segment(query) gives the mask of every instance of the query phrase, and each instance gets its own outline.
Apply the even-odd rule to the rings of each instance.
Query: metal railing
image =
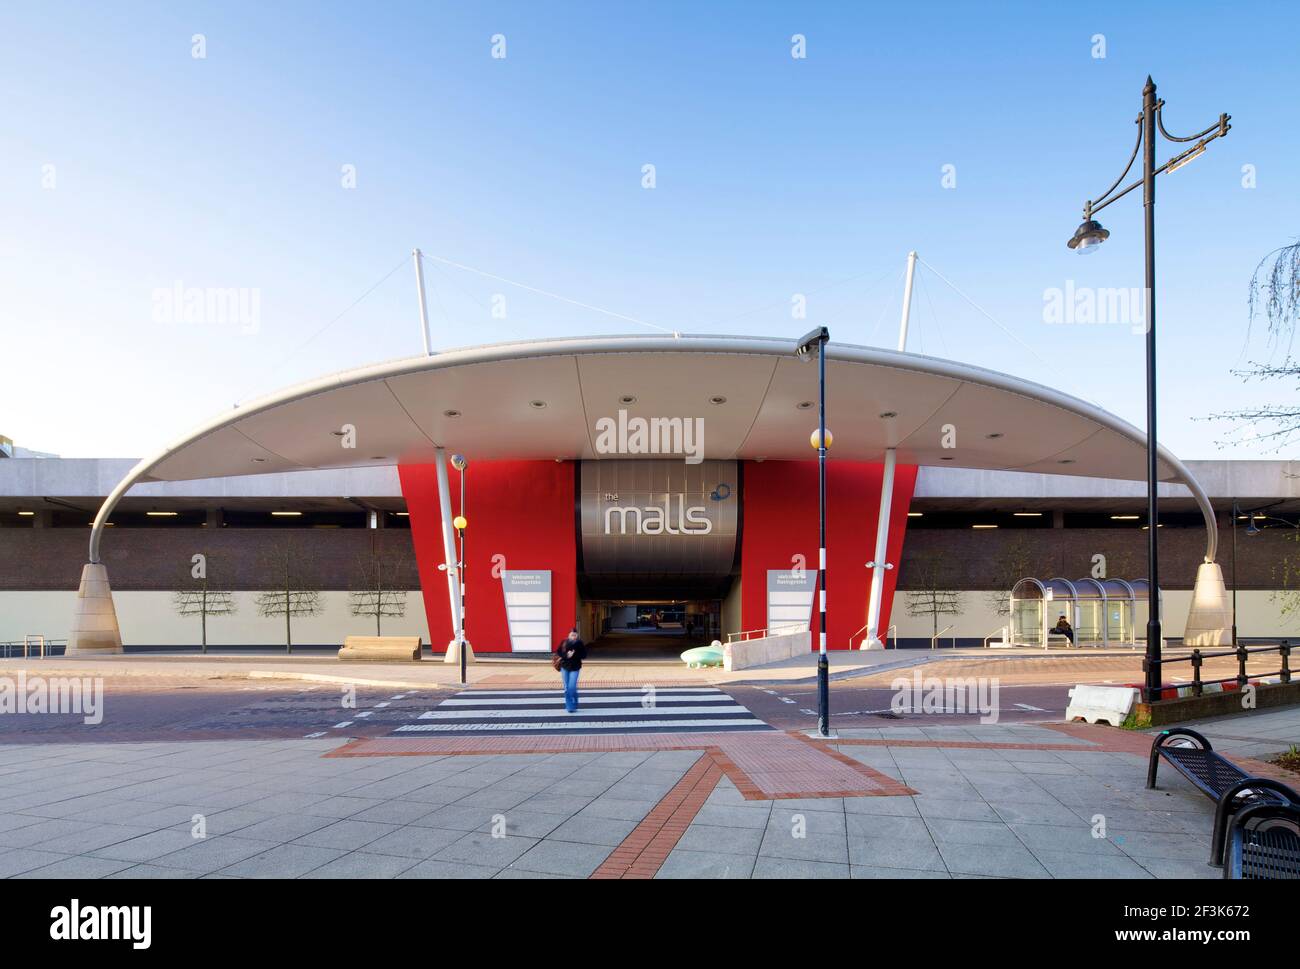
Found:
[[[12,658],[20,648],[23,658],[31,658],[34,652],[42,659],[54,654],[56,648],[61,646],[66,653],[67,639],[49,639],[39,634],[27,634],[21,641],[15,640],[0,643],[0,649],[5,659]]]
[[[931,637],[931,650],[937,648],[937,642],[943,635],[954,628],[952,624],[950,624]],[[956,648],[956,638],[954,634],[952,638],[952,648]]]
[[[894,649],[897,649],[897,624],[891,624],[887,632],[885,639],[885,645],[887,649],[889,641],[892,637],[894,644]],[[848,637],[848,649],[853,650],[853,640],[868,628],[870,624],[863,624],[863,626]]]
[[[777,635],[805,631],[808,627],[795,623],[787,625],[727,633],[727,643],[739,641],[743,642],[750,638],[764,638],[770,635]]]
[[[995,636],[1000,636],[1004,642],[1009,642],[1010,638],[1010,631],[1008,625],[1003,625],[990,632],[983,640],[983,648],[989,648],[989,642]]]
[[[1162,665],[1185,662],[1190,662],[1193,671],[1192,686],[1194,696],[1202,696],[1205,685],[1220,683],[1235,683],[1240,687],[1246,685],[1251,677],[1279,676],[1283,685],[1291,682],[1289,659],[1291,648],[1288,640],[1282,640],[1279,644],[1249,648],[1239,644],[1236,648],[1214,653],[1204,653],[1198,648],[1194,648],[1189,656],[1162,659]],[[1238,673],[1234,676],[1208,680],[1202,680],[1201,670],[1204,660],[1232,656],[1238,660]],[[1246,667],[1250,654],[1278,652],[1280,659],[1280,670],[1247,674]]]

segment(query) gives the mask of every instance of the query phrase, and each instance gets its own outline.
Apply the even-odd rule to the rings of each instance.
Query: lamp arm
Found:
[[[1189,142],[1199,140],[1217,129],[1216,137],[1227,133],[1230,127],[1227,123],[1231,116],[1226,114],[1221,114],[1217,122],[1208,127],[1202,132],[1186,137],[1179,137],[1169,134],[1163,125],[1162,118],[1163,98],[1157,102],[1156,111],[1156,124],[1161,135],[1167,140],[1174,142]]]
[[[1099,211],[1114,198],[1108,198],[1132,168],[1142,144],[1143,136],[1142,118],[1140,114],[1136,121],[1138,129],[1138,136],[1132,153],[1125,168],[1113,183],[1102,193],[1096,198],[1096,204],[1089,200],[1084,210],[1085,220],[1091,218],[1092,214]],[[1133,185],[1121,193],[1121,195],[1132,189]]]

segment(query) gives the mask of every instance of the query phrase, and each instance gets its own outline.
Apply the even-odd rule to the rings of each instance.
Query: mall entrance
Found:
[[[687,600],[683,599],[647,599],[642,601],[619,600],[588,601],[583,604],[585,624],[590,630],[589,660],[680,661],[680,652],[721,638],[722,599]]]

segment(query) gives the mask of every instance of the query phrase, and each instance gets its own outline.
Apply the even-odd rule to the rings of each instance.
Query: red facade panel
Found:
[[[816,461],[748,461],[744,465],[742,556],[742,626],[750,630],[767,626],[767,570],[792,568],[795,555],[802,555],[808,569],[818,568],[818,471]],[[867,623],[870,574],[864,563],[873,560],[883,473],[882,464],[830,460],[827,465],[828,649],[848,649],[849,639]],[[917,467],[898,464],[895,469],[887,559],[896,567],[887,572],[882,599],[881,632],[888,629],[909,507],[915,486]],[[813,649],[818,645],[819,612],[815,601],[812,616]]]
[[[556,642],[574,625],[576,609],[576,552],[574,469],[572,462],[536,461],[472,461],[466,472],[466,635],[476,652],[509,652],[510,642],[500,575],[501,569],[550,570],[552,585],[552,642]],[[442,651],[453,634],[446,575],[437,568],[443,561],[440,505],[434,464],[406,464],[398,466],[401,486],[407,506],[429,628],[429,639],[435,651]],[[459,473],[449,468],[453,514],[460,514]]]

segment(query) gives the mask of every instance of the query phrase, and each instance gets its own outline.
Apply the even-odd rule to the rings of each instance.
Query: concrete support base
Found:
[[[1199,647],[1231,645],[1232,609],[1221,568],[1217,563],[1203,563],[1198,568],[1190,608],[1183,639],[1184,645]]]
[[[877,637],[867,637],[862,640],[859,647],[859,651],[874,650],[882,650],[886,648],[886,644]]]
[[[103,564],[88,564],[83,567],[77,599],[76,611],[69,636],[66,654],[72,656],[120,654],[123,650],[118,623],[106,569]]]
[[[460,658],[459,643],[454,640],[448,643],[444,659],[444,663],[453,664],[460,664]],[[475,655],[471,644],[465,640],[466,658],[466,663],[471,664],[475,662]]]

